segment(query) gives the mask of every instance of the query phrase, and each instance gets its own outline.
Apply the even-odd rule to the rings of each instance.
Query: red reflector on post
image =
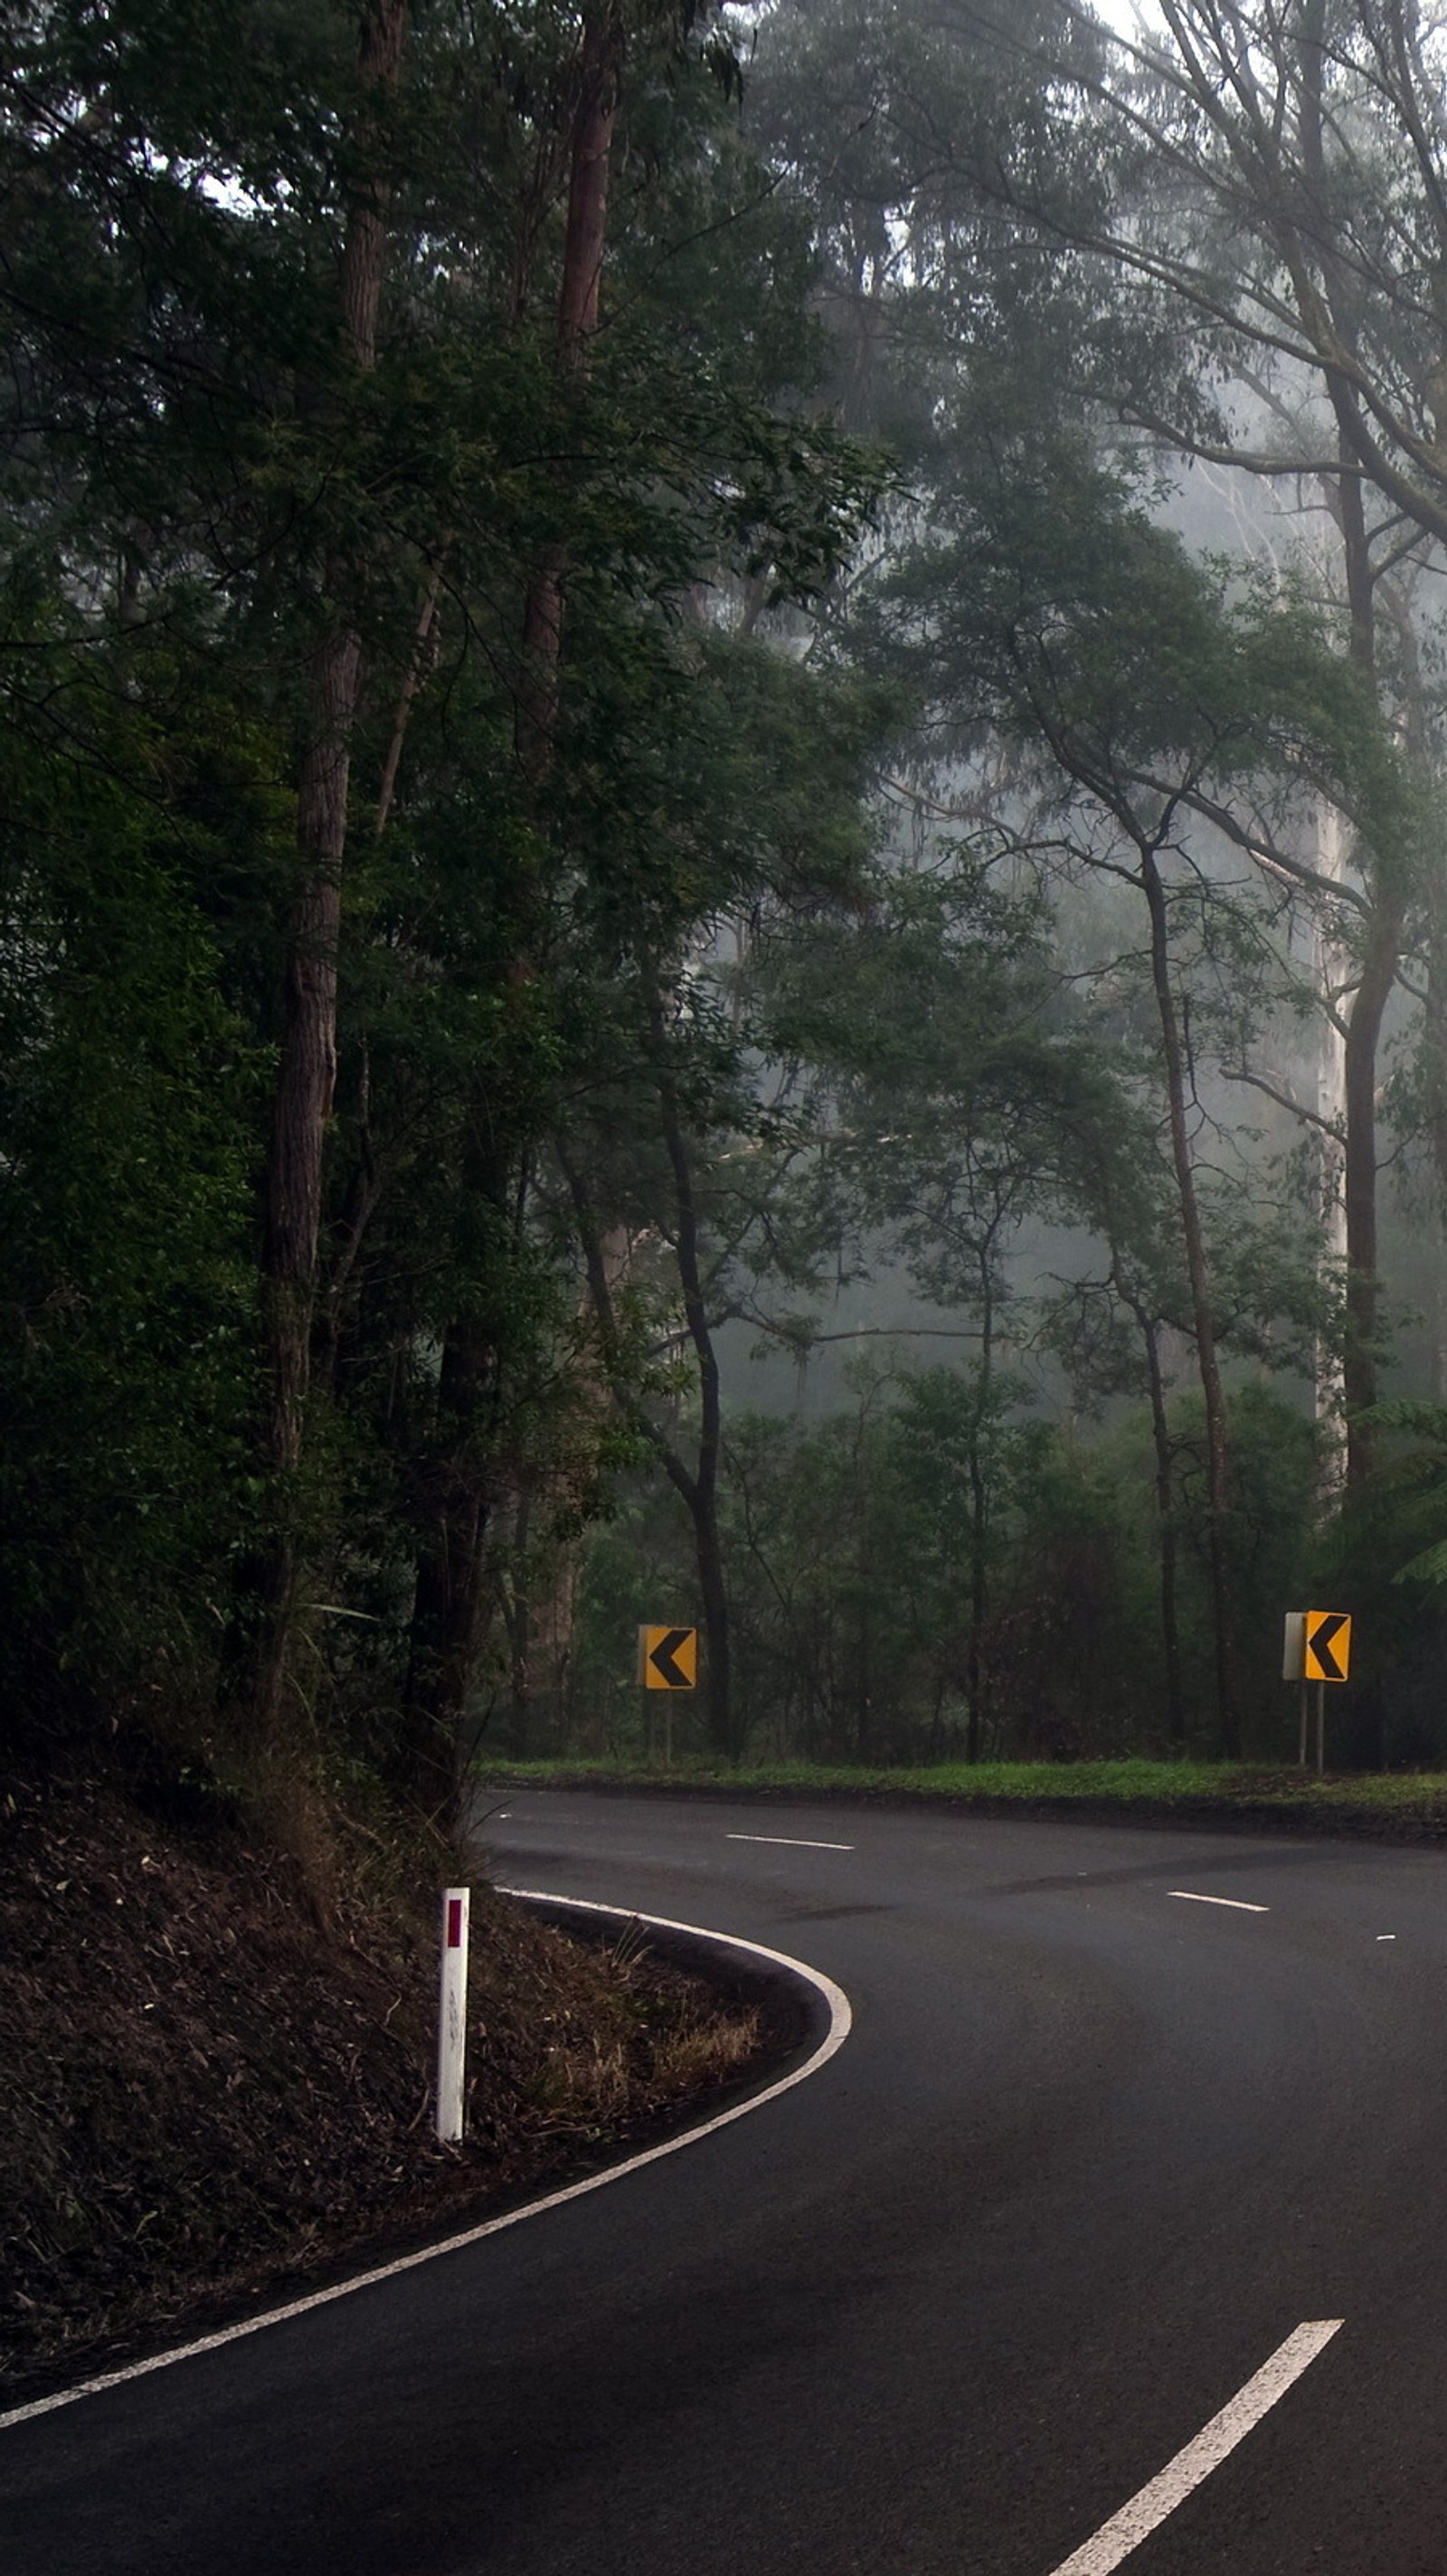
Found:
[[[458,2143],[464,2132],[466,2013],[470,1890],[466,1887],[442,1889],[442,1949],[440,1967],[436,2127],[442,2143]]]

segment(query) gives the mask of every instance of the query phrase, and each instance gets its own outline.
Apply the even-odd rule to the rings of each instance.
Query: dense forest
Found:
[[[643,1748],[638,1621],[699,1622],[704,1684],[674,1732],[725,1757],[1287,1752],[1280,1615],[1318,1596],[1359,1613],[1359,1672],[1339,1750],[1364,1764],[1447,1759],[1437,1664],[1447,1642],[1447,625],[1447,50],[1409,0],[1159,1],[1126,33],[1065,0],[777,0],[721,13],[706,0],[8,0],[0,75],[3,587],[0,881],[0,1691],[14,1741],[45,1752],[118,1741],[260,1802],[375,1794],[448,1818],[476,1751]]]

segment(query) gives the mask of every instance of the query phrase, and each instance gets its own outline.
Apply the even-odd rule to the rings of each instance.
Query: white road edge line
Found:
[[[1345,2320],[1334,2319],[1303,2322],[1216,2416],[1163,2469],[1073,2554],[1052,2571],[1050,2576],[1109,2576],[1225,2458],[1274,2406],[1338,2332]]]
[[[621,2179],[662,2158],[694,2144],[772,2102],[819,2071],[842,2046],[852,2027],[852,2010],[845,1992],[823,1972],[789,1955],[741,1937],[616,1906],[539,1891],[500,1887],[496,1892],[524,1901],[555,1904],[697,1937],[785,1968],[815,1988],[829,2006],[829,2029],[815,2051],[801,2066],[742,2102],[604,2170],[441,2241],[163,2353],[91,2378],[70,2388],[0,2413],[0,2431],[260,2332],[455,2252]]]
[[[1169,1890],[1167,1895],[1177,1899],[1263,1914],[1271,1910],[1268,1906],[1241,1900],[1234,1900],[1220,1896],[1181,1890]]]
[[[729,1832],[724,1838],[744,1842],[804,1848],[851,1852],[856,1848],[851,1844],[786,1837]]]

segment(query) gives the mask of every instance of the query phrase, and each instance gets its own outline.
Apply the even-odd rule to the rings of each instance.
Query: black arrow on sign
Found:
[[[1339,1631],[1347,1624],[1346,1614],[1329,1614],[1317,1624],[1308,1640],[1309,1651],[1323,1669],[1325,1678],[1344,1679],[1344,1675],[1332,1651],[1332,1644]]]
[[[674,1659],[678,1648],[687,1643],[694,1631],[687,1628],[676,1628],[668,1631],[650,1652],[649,1661],[668,1688],[687,1689],[693,1687],[689,1677]]]

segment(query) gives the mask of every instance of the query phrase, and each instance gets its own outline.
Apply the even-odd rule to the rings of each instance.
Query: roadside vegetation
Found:
[[[490,1786],[516,1788],[587,1787],[788,1799],[796,1804],[817,1797],[876,1804],[927,1802],[988,1812],[1092,1810],[1111,1819],[1219,1823],[1263,1822],[1333,1831],[1362,1831],[1432,1840],[1447,1836],[1447,1773],[1336,1774],[1253,1765],[1136,1758],[1082,1761],[870,1766],[836,1763],[744,1764],[736,1769],[693,1756],[666,1767],[619,1758],[563,1756],[548,1760],[487,1762],[483,1776]]]
[[[1245,1762],[1149,1762],[1141,1756],[1110,1762],[901,1762],[878,1768],[859,1762],[744,1762],[736,1768],[692,1756],[665,1766],[601,1754],[558,1754],[549,1762],[488,1761],[480,1775],[494,1788],[611,1788],[746,1798],[855,1798],[862,1803],[936,1803],[981,1811],[1065,1811],[1086,1807],[1112,1819],[1232,1824],[1259,1819],[1335,1832],[1410,1833],[1430,1843],[1447,1833],[1447,1772],[1317,1772]]]
[[[423,1901],[439,1856],[383,1842],[359,1822],[337,1826],[331,1848],[331,1908],[323,1931],[303,1871],[193,1781],[189,1796],[155,1773],[129,1782],[15,1776],[7,1799],[0,1932],[6,1964],[0,2013],[0,2384],[11,2401],[261,2308],[293,2290],[473,2221],[610,2157],[748,2069],[770,2037],[756,2011],[652,1956],[637,1925],[580,1945],[479,1885],[473,1903],[465,2139],[458,2148],[438,2145],[433,2129],[438,1934],[434,1907]]]

